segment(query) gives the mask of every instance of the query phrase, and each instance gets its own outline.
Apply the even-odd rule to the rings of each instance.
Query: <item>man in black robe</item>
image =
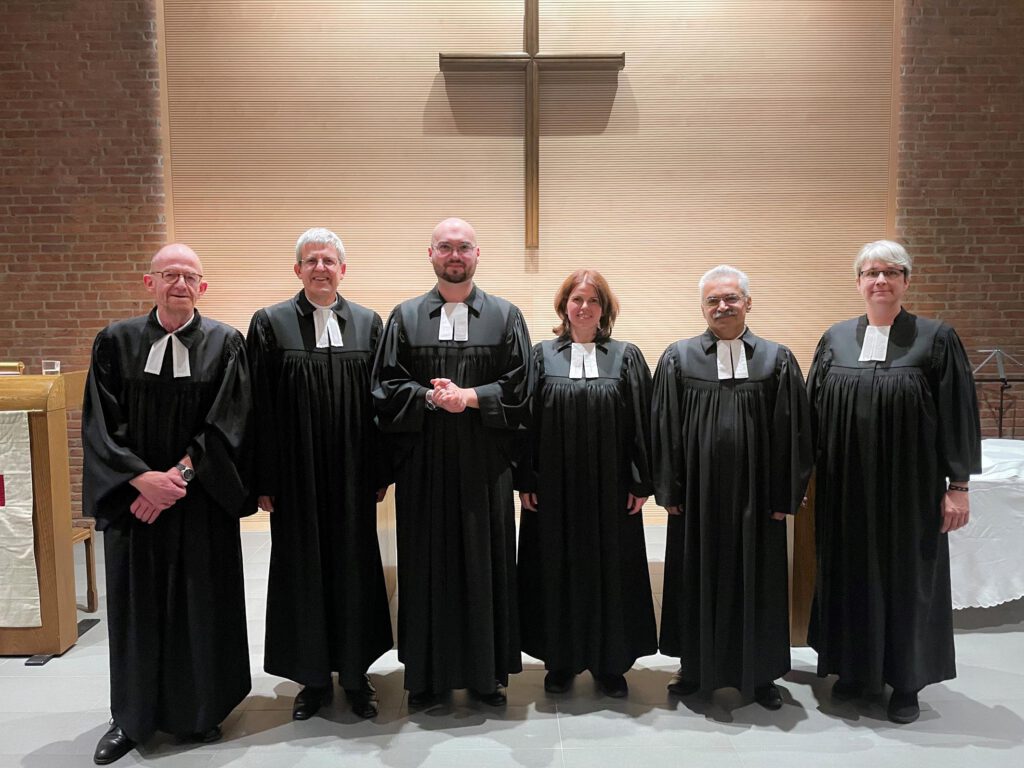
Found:
[[[655,374],[652,424],[656,499],[669,512],[660,645],[661,652],[681,658],[681,666],[668,687],[676,696],[733,686],[771,710],[782,706],[781,694],[773,681],[790,670],[786,515],[795,513],[802,500],[812,465],[809,409],[799,365],[787,347],[755,336],[744,323],[752,304],[746,274],[724,264],[709,271],[700,281],[701,307],[709,329],[702,335],[672,344],[662,356]]]
[[[436,226],[427,252],[439,281],[434,289],[395,308],[388,321],[373,370],[373,394],[381,428],[394,436],[398,547],[399,613],[398,645],[411,707],[427,706],[436,696],[456,688],[470,688],[485,704],[504,705],[508,673],[521,671],[515,575],[515,537],[511,461],[514,432],[525,419],[530,382],[530,338],[518,308],[475,287],[473,277],[480,254],[474,229],[461,219],[447,219]]]
[[[115,761],[159,730],[206,743],[221,738],[219,724],[250,690],[250,681],[238,517],[250,513],[245,483],[250,399],[248,366],[242,335],[229,326],[200,316],[194,306],[207,288],[198,256],[185,245],[164,246],[154,257],[144,281],[157,306],[147,315],[114,323],[97,334],[83,407],[83,509],[104,533],[110,663],[112,728],[98,742],[94,758],[97,765]]]
[[[306,720],[332,699],[334,670],[356,714],[367,719],[378,714],[377,695],[365,672],[373,661],[394,645],[376,527],[376,503],[382,500],[388,483],[370,397],[370,370],[383,325],[378,314],[338,295],[337,288],[346,271],[344,245],[335,233],[316,227],[303,233],[296,244],[295,272],[304,288],[291,299],[255,312],[247,336],[253,378],[254,416],[257,428],[256,470],[253,483],[261,508],[271,513],[272,549],[269,577],[264,668],[268,673],[292,679],[304,686],[293,703],[293,719]]]

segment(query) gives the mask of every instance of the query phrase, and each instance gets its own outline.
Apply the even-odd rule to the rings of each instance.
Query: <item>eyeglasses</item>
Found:
[[[882,270],[874,269],[864,270],[860,272],[860,276],[872,280],[876,280],[880,274],[887,280],[893,280],[905,275],[905,269],[893,269],[891,268]]]
[[[441,256],[449,256],[455,251],[461,256],[469,256],[476,248],[476,244],[469,242],[462,242],[457,244],[453,244],[446,241],[442,241],[432,246],[433,250],[437,251]]]
[[[179,279],[183,279],[188,286],[192,288],[197,288],[202,280],[203,275],[191,272],[165,271],[153,271],[148,274],[160,276],[166,284],[173,285],[177,283]]]
[[[322,263],[323,267],[328,270],[336,268],[340,262],[336,259],[332,257],[311,257],[313,256],[302,259],[300,263],[302,268],[311,270],[316,268],[318,263]]]
[[[717,307],[721,302],[725,302],[728,305],[732,306],[740,303],[746,297],[736,294],[728,294],[721,296],[716,296],[712,295],[707,297],[703,300],[704,305],[708,307]]]

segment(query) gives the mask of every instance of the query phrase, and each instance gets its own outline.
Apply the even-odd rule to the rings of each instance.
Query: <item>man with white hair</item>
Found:
[[[296,242],[294,271],[303,287],[293,298],[254,313],[247,337],[253,374],[254,416],[257,428],[256,467],[253,483],[260,507],[271,514],[272,550],[269,575],[264,670],[304,685],[293,703],[293,719],[307,720],[333,699],[333,671],[355,714],[366,719],[378,714],[377,693],[366,674],[368,667],[394,644],[376,529],[376,503],[382,500],[387,486],[387,469],[374,421],[369,375],[383,324],[376,313],[338,295],[337,288],[346,271],[344,246],[337,234],[325,228],[313,228],[303,233]]]
[[[158,250],[143,280],[156,305],[147,315],[115,322],[96,336],[83,405],[83,510],[104,534],[112,727],[99,739],[93,758],[98,765],[112,763],[160,730],[190,741],[211,742],[221,738],[220,724],[251,688],[238,517],[253,511],[247,500],[248,429],[251,402],[245,344],[238,330],[200,315],[195,306],[207,288],[199,258],[190,247],[176,243]]]
[[[812,466],[809,408],[800,367],[787,347],[755,336],[744,322],[752,306],[747,275],[725,264],[706,272],[699,284],[702,311],[709,329],[699,336],[669,345],[655,372],[652,425],[656,501],[669,511],[660,643],[661,653],[680,657],[681,666],[668,687],[675,696],[733,686],[768,709],[780,709],[783,699],[774,681],[790,670],[788,615],[786,515],[795,513],[803,497]]]

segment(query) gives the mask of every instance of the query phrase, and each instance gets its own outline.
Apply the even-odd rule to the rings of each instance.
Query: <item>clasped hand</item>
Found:
[[[148,471],[132,479],[130,483],[140,494],[130,506],[131,513],[141,521],[151,525],[164,510],[186,495],[187,485],[175,467],[164,472]]]
[[[449,379],[443,378],[433,378],[430,383],[434,387],[432,399],[435,406],[451,413],[460,413],[468,407],[475,407],[475,390],[460,388]]]

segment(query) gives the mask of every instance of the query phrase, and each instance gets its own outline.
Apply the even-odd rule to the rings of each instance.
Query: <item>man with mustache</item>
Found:
[[[510,458],[514,433],[525,419],[530,382],[530,340],[522,314],[513,304],[484,292],[472,282],[481,251],[472,225],[455,217],[440,222],[433,232],[427,254],[438,280],[436,288],[395,308],[387,322],[373,371],[373,391],[380,428],[394,439],[399,583],[398,643],[411,708],[422,708],[452,689],[467,688],[487,705],[505,704],[508,675],[521,670],[515,563],[514,507]]]
[[[95,518],[104,538],[110,661],[111,727],[98,742],[93,759],[98,764],[112,763],[160,730],[190,741],[213,742],[221,738],[220,724],[251,689],[238,518],[256,510],[247,503],[248,437],[251,403],[245,342],[238,330],[199,315],[195,305],[207,289],[198,255],[184,244],[171,244],[159,250],[143,280],[156,306],[146,315],[116,322],[101,331],[95,340],[83,407],[83,512]]]
[[[667,688],[677,696],[732,686],[768,709],[780,709],[783,699],[774,681],[790,670],[786,515],[795,513],[804,495],[812,464],[809,408],[800,367],[787,347],[755,336],[744,323],[752,304],[747,275],[723,264],[707,272],[699,282],[702,310],[709,329],[700,336],[674,343],[663,354],[655,374],[652,425],[656,501],[669,511],[660,643],[661,653],[680,657],[681,666]]]

